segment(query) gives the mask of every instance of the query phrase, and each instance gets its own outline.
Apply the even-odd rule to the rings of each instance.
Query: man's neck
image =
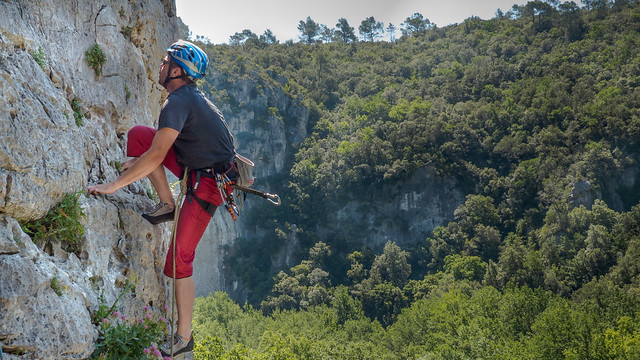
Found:
[[[174,79],[170,81],[167,85],[167,91],[170,93],[176,90],[185,85],[187,85],[192,82],[179,78],[181,79]]]

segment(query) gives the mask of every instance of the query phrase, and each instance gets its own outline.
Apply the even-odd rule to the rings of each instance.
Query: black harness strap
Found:
[[[212,216],[213,216],[217,208],[217,206],[212,203],[208,202],[197,197],[193,191],[189,192],[191,193],[188,192],[189,201],[191,202],[191,198],[192,198],[208,213]]]
[[[214,173],[221,173],[226,174],[235,169],[235,165],[231,162],[226,163],[217,163],[211,168],[192,170],[196,175],[195,183],[193,183],[191,171],[188,175],[186,194],[190,204],[194,200],[208,213],[213,216],[217,208],[217,206],[212,203],[201,199],[195,195],[201,176],[209,178],[216,179]]]

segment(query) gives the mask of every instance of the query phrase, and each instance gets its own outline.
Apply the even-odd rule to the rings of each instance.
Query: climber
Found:
[[[161,200],[155,210],[142,216],[153,224],[173,220],[175,204],[165,173],[165,167],[179,178],[186,166],[190,171],[188,180],[191,193],[181,206],[177,223],[174,229],[176,238],[175,273],[175,294],[178,317],[177,330],[172,336],[173,345],[169,343],[161,347],[164,356],[169,356],[172,345],[174,356],[192,350],[194,344],[191,327],[192,314],[195,295],[195,285],[192,275],[195,250],[217,206],[223,203],[221,192],[217,186],[215,177],[198,177],[196,185],[193,169],[213,169],[216,173],[230,171],[233,167],[234,150],[233,138],[221,113],[194,84],[193,80],[204,76],[208,60],[207,55],[197,46],[189,42],[180,40],[169,47],[160,67],[158,82],[170,92],[161,109],[157,129],[137,125],[128,132],[126,155],[133,158],[122,165],[123,172],[114,182],[88,186],[88,194],[109,194],[135,181],[147,176]],[[174,266],[171,246],[168,251],[163,273],[172,278]],[[210,204],[206,210],[203,202]]]

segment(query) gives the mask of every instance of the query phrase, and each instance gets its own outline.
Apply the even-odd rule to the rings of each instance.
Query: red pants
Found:
[[[206,211],[194,200],[185,199],[182,205],[176,230],[176,278],[185,278],[193,275],[193,264],[196,248],[211,218],[210,214]],[[139,157],[149,149],[157,130],[146,126],[135,126],[128,132],[127,145],[127,157]],[[201,177],[200,182],[195,192],[197,197],[218,206],[223,202],[215,179]],[[162,163],[166,168],[179,178],[182,176],[183,169],[178,163],[177,157],[172,146]],[[173,277],[173,249],[172,244],[167,253],[164,270],[164,275]],[[190,178],[195,180],[195,175]]]

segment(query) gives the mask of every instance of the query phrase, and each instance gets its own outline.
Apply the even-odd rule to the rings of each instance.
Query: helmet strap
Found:
[[[174,63],[173,60],[170,60],[168,66],[167,77],[163,83],[163,87],[167,88],[168,83],[172,80],[177,79],[187,78],[187,76],[183,69],[180,66],[181,75],[172,77],[170,76],[171,72],[174,67]]]

